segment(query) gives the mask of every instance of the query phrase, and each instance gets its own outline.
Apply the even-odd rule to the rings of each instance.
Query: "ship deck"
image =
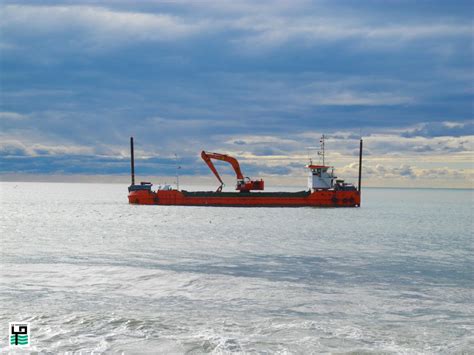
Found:
[[[230,198],[234,197],[238,198],[241,197],[266,198],[270,197],[281,198],[289,198],[293,197],[296,198],[307,197],[312,193],[308,190],[304,191],[292,192],[226,192],[204,191],[191,191],[181,190],[180,192],[186,197],[225,197]]]

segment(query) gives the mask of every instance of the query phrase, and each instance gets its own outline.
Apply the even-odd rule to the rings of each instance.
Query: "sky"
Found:
[[[230,154],[238,157],[246,176],[290,179],[304,177],[308,156],[315,156],[321,133],[327,135],[327,159],[339,176],[354,182],[357,171],[358,138],[364,137],[364,177],[371,186],[473,187],[474,165],[473,81],[474,77],[473,17],[474,1],[371,1],[230,1],[163,1],[95,0],[73,1],[3,1],[0,6],[0,175],[127,175],[129,170],[129,136],[135,137],[137,175],[172,176],[179,164],[181,175],[212,176],[200,157],[201,149]],[[223,163],[217,163],[222,174],[232,174],[231,168]]]

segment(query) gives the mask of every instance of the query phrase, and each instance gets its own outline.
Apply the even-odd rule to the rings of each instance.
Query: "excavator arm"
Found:
[[[216,159],[220,159],[216,157],[218,156],[222,156],[221,154],[215,153],[210,153],[203,151],[201,153],[201,157],[205,162],[221,184],[218,188],[217,193],[221,191],[224,184],[219,174],[211,160],[211,157]],[[224,160],[222,157],[220,160]]]
[[[217,192],[221,191],[224,184],[211,159],[214,159],[224,161],[230,163],[234,170],[236,174],[237,180],[237,185],[236,190],[240,190],[242,192],[248,192],[251,190],[264,190],[264,184],[263,180],[257,180],[253,181],[248,178],[244,178],[237,159],[225,154],[202,151],[201,153],[201,157],[206,163],[210,169],[214,174],[221,184],[218,188]]]

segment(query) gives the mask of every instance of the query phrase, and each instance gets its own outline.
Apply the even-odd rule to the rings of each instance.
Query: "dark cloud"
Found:
[[[49,155],[43,156],[0,156],[0,173],[39,173],[88,174],[114,174],[125,175],[130,173],[130,163],[128,159],[109,157],[103,157],[92,155],[68,155],[64,154],[59,156],[53,156]],[[152,159],[136,159],[136,175],[174,175],[176,172],[176,161],[173,159],[163,159],[156,158]],[[191,175],[196,172],[188,169],[187,174]]]
[[[412,167],[410,166],[403,166],[398,169],[395,169],[395,173],[401,176],[408,177],[412,178],[415,177],[415,174]]]
[[[6,144],[0,147],[0,156],[20,157],[27,156],[29,155],[26,149],[23,147],[17,144]]]
[[[357,140],[361,138],[361,134],[358,135],[350,132],[349,133],[343,134],[334,134],[328,135],[328,138],[332,139],[345,140]],[[364,137],[366,137],[370,136],[370,134],[364,134]]]
[[[251,149],[252,153],[258,156],[270,156],[279,155],[283,155],[288,152],[271,146],[266,145],[268,146],[257,146]]]
[[[431,146],[427,145],[417,145],[411,148],[412,151],[421,153],[430,152],[434,151],[434,150]]]

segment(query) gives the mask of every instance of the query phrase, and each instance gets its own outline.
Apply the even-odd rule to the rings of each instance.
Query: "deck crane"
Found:
[[[240,166],[238,162],[235,158],[225,154],[202,151],[201,154],[201,158],[204,160],[221,184],[218,188],[216,192],[221,192],[224,184],[211,159],[214,159],[224,161],[230,163],[234,170],[236,174],[237,180],[236,190],[239,190],[241,192],[249,192],[252,190],[264,190],[264,182],[262,179],[258,180],[252,180],[248,177],[244,177],[241,171]]]

